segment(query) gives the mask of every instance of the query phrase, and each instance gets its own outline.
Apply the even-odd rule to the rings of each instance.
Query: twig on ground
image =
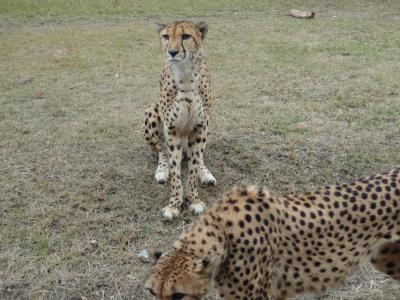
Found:
[[[315,14],[315,12],[311,11],[306,12],[297,10],[295,9],[291,9],[293,10],[290,10],[289,14],[294,17],[297,18],[307,19],[314,18]]]

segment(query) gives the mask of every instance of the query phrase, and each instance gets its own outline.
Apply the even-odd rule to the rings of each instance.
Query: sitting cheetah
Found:
[[[375,268],[400,281],[400,168],[390,172],[376,175],[346,184],[323,187],[312,193],[294,194],[280,196],[272,193],[265,189],[252,186],[235,188],[216,203],[194,222],[180,237],[174,244],[174,250],[163,256],[157,253],[157,261],[145,283],[145,287],[158,299],[201,299],[209,290],[213,284],[222,299],[279,300],[305,292],[319,292],[343,282],[363,261],[370,259]]]
[[[186,21],[180,21],[165,25],[159,25],[158,31],[160,35],[161,46],[166,58],[160,80],[160,98],[159,102],[149,106],[145,113],[145,123],[143,127],[143,132],[146,142],[158,157],[158,164],[155,174],[156,182],[165,183],[171,175],[171,194],[170,203],[163,210],[164,217],[170,219],[178,215],[183,201],[183,190],[181,180],[181,170],[182,150],[186,153],[188,160],[189,174],[186,185],[187,198],[191,209],[196,213],[201,213],[205,207],[204,203],[199,200],[197,189],[197,177],[204,185],[215,185],[216,181],[214,177],[204,164],[203,155],[206,145],[209,127],[211,102],[210,79],[206,59],[201,53],[201,46],[208,29],[207,23],[201,22],[196,24]]]

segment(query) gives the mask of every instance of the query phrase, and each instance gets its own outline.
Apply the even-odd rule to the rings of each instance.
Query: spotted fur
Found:
[[[400,281],[400,168],[393,171],[364,178],[350,183],[325,187],[309,193],[282,195],[276,195],[265,189],[252,186],[235,188],[216,203],[194,222],[180,237],[174,244],[174,249],[163,257],[156,263],[146,281],[145,287],[152,292],[157,300],[174,298],[177,294],[182,299],[201,299],[213,285],[222,299],[253,300],[279,300],[306,292],[320,292],[341,283],[365,261],[370,259],[375,268]]]
[[[198,177],[202,183],[208,185],[213,185],[217,182],[214,177],[204,164],[203,155],[206,145],[210,121],[211,98],[210,79],[206,59],[201,52],[201,46],[208,29],[207,25],[203,22],[195,24],[187,21],[181,21],[159,26],[160,42],[166,58],[161,74],[160,85],[160,101],[148,107],[145,113],[145,123],[143,127],[143,135],[151,150],[157,154],[159,159],[155,177],[158,183],[165,183],[171,176],[171,196],[169,204],[163,209],[165,217],[169,219],[179,214],[183,201],[183,189],[181,181],[181,170],[182,152],[185,151],[188,159],[189,174],[186,184],[186,192],[188,201],[192,210],[197,213],[201,213],[205,207],[204,203],[198,198],[197,181]]]

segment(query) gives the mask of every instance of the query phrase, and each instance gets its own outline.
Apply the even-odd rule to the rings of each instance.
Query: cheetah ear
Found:
[[[206,258],[201,261],[201,262],[204,268],[207,268],[210,262],[211,261],[207,258]]]
[[[196,24],[195,23],[195,27],[199,30],[201,34],[201,39],[202,37],[203,41],[208,31],[208,25],[203,21],[200,22]]]
[[[166,24],[158,23],[156,23],[157,27],[157,32],[160,33],[166,26]]]
[[[216,268],[217,268],[219,264],[219,260],[216,258],[209,258],[208,257],[201,259],[197,264],[197,268],[195,268],[195,272],[200,273],[207,273],[205,274],[213,273]]]
[[[163,256],[163,252],[159,250],[150,250],[148,254],[149,258],[149,262],[153,265],[155,265],[159,259],[159,258]]]

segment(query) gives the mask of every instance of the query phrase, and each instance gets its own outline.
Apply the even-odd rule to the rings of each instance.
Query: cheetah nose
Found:
[[[172,56],[170,57],[175,57],[178,53],[180,51],[174,50],[176,49],[172,49],[167,52]]]

